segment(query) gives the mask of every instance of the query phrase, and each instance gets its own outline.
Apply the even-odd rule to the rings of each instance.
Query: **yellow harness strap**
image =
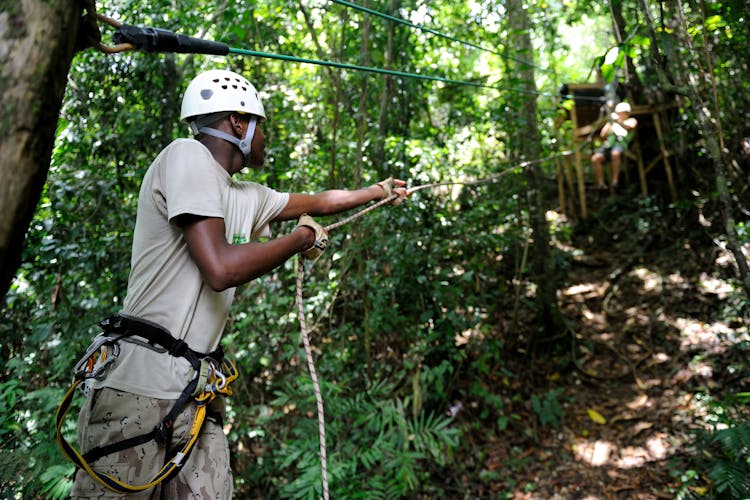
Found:
[[[204,359],[201,363],[201,370],[196,375],[198,383],[194,394],[194,398],[197,404],[196,413],[189,430],[188,439],[179,452],[174,455],[149,482],[139,485],[129,485],[110,475],[94,470],[81,453],[64,438],[62,431],[64,420],[69,410],[76,389],[86,378],[77,378],[67,392],[56,413],[56,434],[57,440],[65,455],[77,466],[84,470],[102,485],[111,490],[120,493],[135,493],[149,489],[169,478],[181,468],[196,443],[205,422],[207,409],[206,405],[218,396],[228,396],[232,394],[229,384],[239,376],[234,361],[224,357],[217,368],[214,362]]]

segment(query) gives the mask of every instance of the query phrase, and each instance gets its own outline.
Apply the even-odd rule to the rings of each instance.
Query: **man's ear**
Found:
[[[236,113],[232,113],[229,115],[229,119],[230,125],[235,132],[239,133],[240,124],[240,120],[238,115]]]

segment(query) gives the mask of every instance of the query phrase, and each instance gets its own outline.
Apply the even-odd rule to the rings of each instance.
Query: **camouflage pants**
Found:
[[[127,495],[116,493],[104,487],[83,470],[77,470],[71,494],[72,498],[116,498],[123,497],[143,499],[157,498],[178,499],[228,499],[232,497],[233,487],[227,440],[221,428],[215,423],[207,420],[202,432],[189,457],[178,474],[169,481],[138,494]],[[107,388],[92,392],[78,418],[78,440],[82,452],[104,445],[141,435],[152,430],[171,409],[173,401],[152,398]],[[164,446],[152,441],[102,457],[91,465],[94,470],[108,474],[129,485],[147,484],[163,466],[165,458]],[[175,421],[170,452],[181,449],[186,440],[195,411],[195,405],[190,403]],[[221,397],[214,401],[222,405]]]

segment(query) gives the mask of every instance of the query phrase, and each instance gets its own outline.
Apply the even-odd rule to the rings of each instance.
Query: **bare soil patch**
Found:
[[[748,339],[748,322],[724,312],[733,296],[727,278],[733,274],[731,259],[704,235],[666,222],[643,231],[637,218],[620,217],[612,223],[596,218],[563,249],[569,256],[565,287],[560,291],[559,302],[570,332],[551,341],[542,354],[533,354],[522,345],[504,357],[509,374],[491,374],[487,384],[503,388],[503,414],[513,416],[506,428],[488,431],[482,426],[464,436],[467,466],[474,460],[477,473],[466,479],[475,498],[564,499],[674,498],[684,457],[691,453],[692,432],[706,426],[704,394],[720,397],[724,390],[747,390],[750,384],[749,374],[732,368],[744,366],[738,344]],[[459,417],[465,420],[479,418],[482,401],[473,401],[474,409]]]

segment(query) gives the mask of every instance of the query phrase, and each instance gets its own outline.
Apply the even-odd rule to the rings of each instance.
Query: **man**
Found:
[[[190,124],[195,139],[176,139],[161,152],[145,174],[140,192],[127,294],[121,314],[102,322],[103,329],[118,349],[110,349],[108,371],[90,379],[90,394],[79,416],[78,437],[82,453],[95,472],[108,475],[97,480],[82,469],[77,472],[72,492],[74,498],[119,496],[103,486],[113,478],[127,485],[156,485],[131,494],[139,498],[231,498],[233,489],[227,441],[222,431],[222,398],[214,399],[193,447],[186,448],[197,424],[195,393],[210,385],[211,375],[219,387],[232,367],[222,363],[223,353],[217,350],[237,285],[246,283],[270,271],[298,253],[315,259],[325,247],[328,235],[310,216],[338,213],[396,193],[396,202],[406,196],[405,181],[389,179],[359,190],[331,190],[312,195],[282,193],[254,183],[234,181],[231,176],[246,167],[259,168],[265,163],[264,135],[260,126],[266,115],[254,85],[232,71],[214,70],[200,74],[190,83],[183,98],[181,119]],[[250,242],[255,237],[268,234],[268,223],[300,218],[293,232],[261,244]],[[171,459],[181,467],[169,481],[153,480]]]
[[[605,161],[611,160],[611,189],[616,190],[619,186],[619,179],[622,156],[626,150],[634,129],[637,125],[637,120],[629,115],[631,108],[627,102],[619,102],[615,108],[615,112],[612,116],[612,120],[607,122],[600,131],[600,136],[603,142],[602,146],[595,151],[591,159],[598,190],[607,190],[602,166]]]

